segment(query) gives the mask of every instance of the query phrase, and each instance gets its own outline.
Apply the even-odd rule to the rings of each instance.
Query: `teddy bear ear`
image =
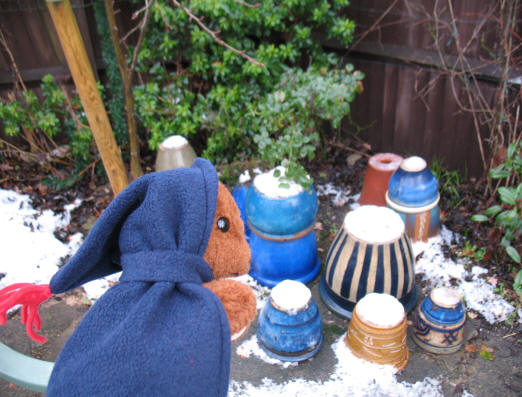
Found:
[[[120,271],[119,261],[118,242],[119,233],[124,220],[133,209],[137,207],[144,197],[151,179],[151,174],[138,178],[113,199],[113,200],[98,219],[85,240],[77,252],[52,278],[50,284],[51,291],[55,294],[64,292],[76,288],[85,283]]]

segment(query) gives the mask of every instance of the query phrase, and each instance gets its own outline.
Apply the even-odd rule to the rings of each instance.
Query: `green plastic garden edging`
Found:
[[[47,386],[54,364],[53,362],[36,359],[22,354],[8,347],[0,342],[0,377],[8,381],[28,389],[39,392],[46,392]]]

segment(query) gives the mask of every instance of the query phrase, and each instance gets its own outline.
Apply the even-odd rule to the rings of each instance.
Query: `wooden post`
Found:
[[[71,7],[70,0],[46,0],[51,17],[58,36],[73,79],[83,106],[98,149],[112,188],[115,195],[122,191],[128,184],[128,179],[119,148],[116,142],[105,107],[98,90],[96,82],[74,14]]]

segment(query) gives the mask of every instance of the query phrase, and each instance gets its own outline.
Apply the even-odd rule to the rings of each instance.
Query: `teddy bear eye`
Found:
[[[227,218],[223,217],[222,217],[218,219],[217,223],[217,227],[220,231],[224,233],[228,231],[229,229],[229,222]]]

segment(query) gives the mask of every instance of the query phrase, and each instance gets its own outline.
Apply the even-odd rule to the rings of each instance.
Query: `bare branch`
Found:
[[[19,83],[24,91],[28,91],[24,83],[19,70],[12,53],[9,48],[3,32],[1,28],[0,31],[0,43],[9,56],[12,66],[17,77]]]
[[[233,0],[237,3],[246,7],[251,8],[258,8],[262,5],[260,3],[252,4],[239,0]]]
[[[206,32],[212,37],[215,42],[227,48],[246,59],[250,62],[258,66],[264,67],[265,65],[261,63],[252,57],[251,57],[243,51],[237,49],[233,47],[218,37],[217,32],[213,31],[209,28],[196,16],[188,9],[182,5],[176,0],[172,0],[172,3],[183,10],[189,17],[189,19],[193,20]]]
[[[149,19],[150,11],[152,7],[156,0],[151,0],[145,11],[145,14],[140,25],[140,31],[139,35],[138,40],[134,49],[134,50],[130,67],[130,74],[131,74],[130,78],[132,79],[132,73],[134,72],[137,62],[139,51],[143,41],[144,36]]]

